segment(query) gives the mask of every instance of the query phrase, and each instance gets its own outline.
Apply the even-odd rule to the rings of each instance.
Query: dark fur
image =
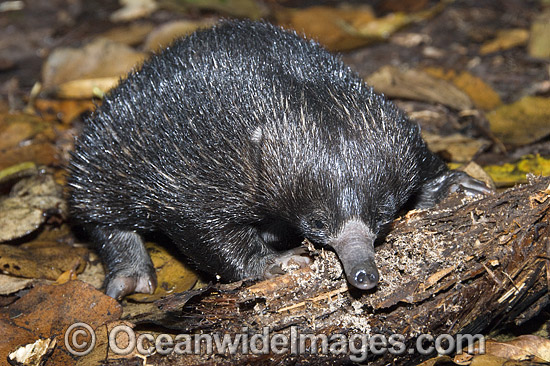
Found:
[[[461,173],[449,172],[443,162],[429,151],[420,136],[419,128],[389,101],[377,94],[338,59],[313,42],[265,23],[227,22],[211,30],[200,31],[179,41],[160,54],[154,56],[108,95],[89,121],[77,143],[70,168],[71,207],[74,218],[90,229],[111,272],[108,281],[117,276],[135,276],[138,271],[152,271],[149,263],[133,251],[140,246],[115,234],[135,231],[162,230],[199,268],[228,280],[263,276],[266,268],[280,256],[267,243],[278,241],[289,232],[296,232],[318,244],[331,246],[350,220],[359,220],[374,236],[408,201],[417,207],[429,206],[445,194],[450,186],[465,179]]]

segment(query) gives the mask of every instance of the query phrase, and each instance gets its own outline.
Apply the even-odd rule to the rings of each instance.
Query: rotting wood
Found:
[[[246,332],[250,335],[262,333],[264,327],[270,327],[271,334],[280,333],[290,337],[291,332],[333,335],[339,333],[348,336],[355,333],[391,335],[398,334],[404,337],[407,351],[421,334],[426,333],[436,337],[441,334],[473,334],[488,331],[495,323],[522,322],[531,318],[548,303],[550,236],[550,178],[533,178],[531,183],[473,201],[460,196],[451,197],[435,209],[411,212],[395,221],[391,232],[377,249],[377,260],[382,279],[377,289],[366,292],[347,287],[340,265],[333,253],[321,251],[311,266],[271,280],[253,284],[223,285],[211,288],[191,299],[187,297],[177,306],[177,296],[159,303],[170,301],[169,310],[132,320],[143,323],[152,322],[170,327],[175,333],[232,334]],[[148,364],[178,365],[247,363],[252,364],[291,364],[306,360],[311,364],[337,364],[349,362],[349,355],[327,354],[313,354],[309,351],[302,355],[270,353],[266,355],[241,354],[231,355],[154,355],[147,360]],[[423,356],[416,352],[397,356],[387,353],[379,356],[369,355],[371,365],[404,364],[420,361]]]

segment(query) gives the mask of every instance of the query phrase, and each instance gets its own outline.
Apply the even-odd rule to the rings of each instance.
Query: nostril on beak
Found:
[[[354,278],[354,282],[355,286],[361,289],[370,289],[376,286],[379,280],[379,274],[371,271],[370,273],[363,269],[356,271]]]

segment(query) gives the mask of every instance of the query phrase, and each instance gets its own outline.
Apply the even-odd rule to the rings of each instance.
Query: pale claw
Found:
[[[307,248],[303,247],[298,247],[284,252],[273,258],[272,262],[267,266],[264,275],[264,277],[269,279],[282,274],[285,274],[287,270],[298,268],[303,268],[307,266],[311,263],[311,258],[304,255],[308,254]]]

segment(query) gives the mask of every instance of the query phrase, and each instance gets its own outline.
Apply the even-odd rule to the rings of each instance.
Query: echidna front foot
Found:
[[[269,279],[279,275],[285,274],[289,269],[299,268],[303,268],[311,263],[311,258],[307,256],[307,249],[304,247],[297,247],[278,254],[267,264],[264,274],[264,277]]]
[[[454,170],[446,170],[441,174],[425,183],[417,196],[415,204],[413,208],[425,208],[433,206],[449,194],[460,190],[465,194],[469,196],[493,194],[493,191],[484,183],[474,178],[463,172]]]

